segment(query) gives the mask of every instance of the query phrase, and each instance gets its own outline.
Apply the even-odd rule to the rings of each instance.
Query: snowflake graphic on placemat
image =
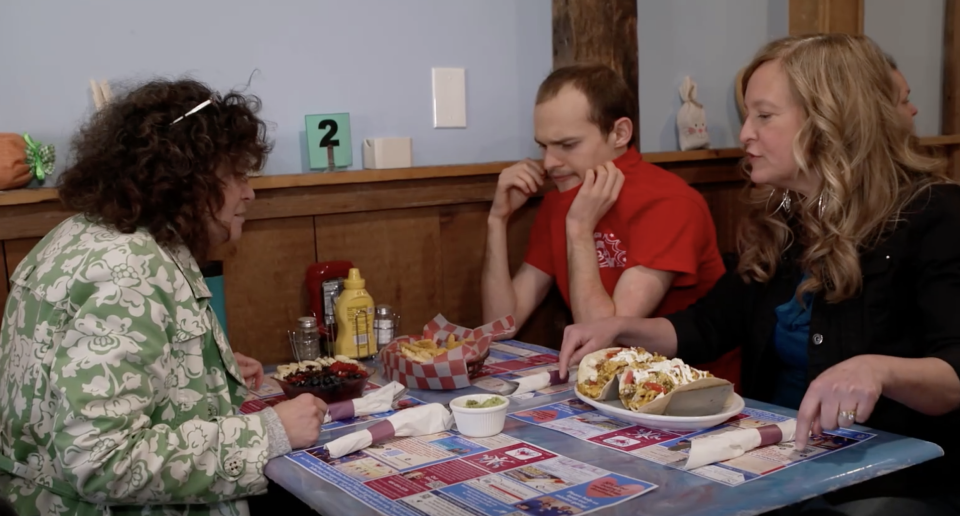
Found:
[[[665,434],[652,430],[642,429],[633,432],[632,436],[638,439],[651,440],[660,440],[664,438]]]
[[[511,464],[515,461],[507,457],[500,456],[494,455],[490,455],[484,454],[479,461],[482,464],[486,466],[494,469],[498,469],[502,467],[507,464]]]

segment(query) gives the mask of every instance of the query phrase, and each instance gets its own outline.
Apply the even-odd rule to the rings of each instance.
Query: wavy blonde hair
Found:
[[[766,45],[745,69],[741,86],[744,90],[754,72],[763,64],[778,59],[794,96],[804,113],[804,121],[793,142],[793,155],[801,175],[820,177],[820,189],[808,198],[786,191],[793,201],[789,212],[779,207],[785,191],[748,183],[746,198],[752,205],[737,234],[740,257],[738,272],[745,278],[764,283],[774,276],[782,254],[796,240],[803,248],[799,264],[810,276],[798,288],[797,295],[822,292],[828,302],[834,303],[856,296],[862,286],[859,253],[877,244],[896,223],[903,208],[931,185],[948,181],[943,161],[923,152],[908,128],[901,123],[896,107],[898,95],[884,54],[871,39],[861,35],[822,34],[779,39]]]

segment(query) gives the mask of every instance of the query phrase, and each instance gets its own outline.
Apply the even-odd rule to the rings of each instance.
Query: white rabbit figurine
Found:
[[[683,103],[677,115],[677,124],[680,148],[682,150],[705,149],[710,147],[709,138],[703,106],[696,99],[697,86],[688,75],[684,80],[679,90]]]

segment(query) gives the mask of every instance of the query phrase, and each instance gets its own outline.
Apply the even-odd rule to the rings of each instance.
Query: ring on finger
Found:
[[[838,423],[842,426],[847,426],[851,424],[855,421],[856,417],[856,409],[852,410],[841,410],[838,415]]]

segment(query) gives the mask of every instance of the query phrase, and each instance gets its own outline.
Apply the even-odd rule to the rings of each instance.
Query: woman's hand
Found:
[[[608,318],[589,323],[569,325],[565,328],[562,345],[559,357],[559,367],[561,378],[565,378],[569,367],[578,363],[589,353],[612,346],[618,336],[619,328],[614,318]]]
[[[806,447],[809,431],[814,435],[819,435],[825,430],[834,430],[840,427],[850,427],[854,422],[863,423],[867,421],[882,392],[886,371],[882,362],[871,355],[861,355],[842,362],[828,369],[818,376],[809,386],[798,410],[795,446],[799,449]]]
[[[277,414],[285,430],[292,449],[299,449],[314,445],[318,440],[323,420],[327,412],[327,404],[309,393],[304,393],[291,400],[284,401],[274,406],[274,410]]]
[[[262,386],[264,375],[262,364],[256,360],[236,352],[233,352],[239,366],[242,375],[248,387],[256,390]]]

